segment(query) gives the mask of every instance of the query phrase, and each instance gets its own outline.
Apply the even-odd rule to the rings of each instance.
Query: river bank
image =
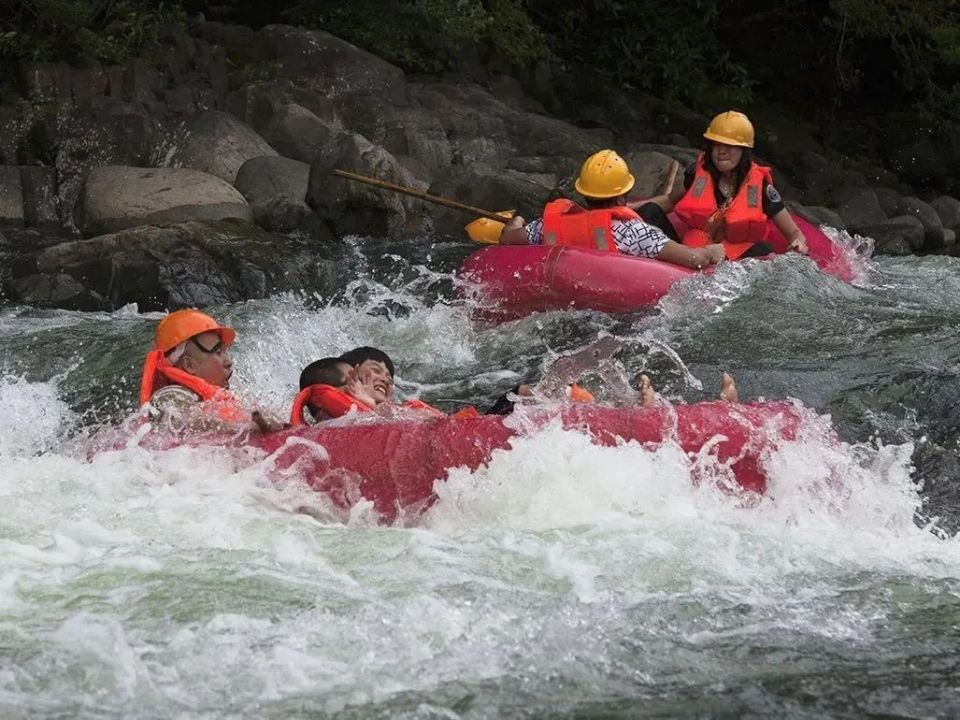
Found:
[[[467,216],[332,177],[332,168],[341,167],[494,210],[512,208],[534,218],[548,199],[572,192],[572,178],[584,157],[601,147],[617,146],[637,177],[636,195],[654,195],[675,160],[685,165],[695,158],[707,117],[673,110],[652,97],[620,98],[621,111],[604,123],[599,110],[580,114],[580,126],[552,116],[511,77],[490,77],[482,84],[457,78],[407,76],[398,68],[327,33],[271,24],[260,30],[197,20],[188,27],[169,23],[143,55],[120,67],[73,68],[60,64],[32,64],[22,68],[23,99],[0,107],[0,249],[3,295],[8,301],[42,307],[108,311],[136,301],[143,309],[231,302],[296,288],[329,296],[339,288],[333,273],[348,235],[398,238],[411,233],[461,239]],[[778,120],[758,122],[758,157],[773,164],[777,185],[795,212],[815,222],[873,238],[877,254],[954,254],[960,218],[960,201],[909,186],[888,170],[848,158],[828,157],[804,123],[786,115]],[[241,50],[247,63],[238,69],[227,61]],[[299,268],[292,276],[279,268]]]

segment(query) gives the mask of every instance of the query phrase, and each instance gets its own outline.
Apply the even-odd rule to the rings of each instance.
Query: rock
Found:
[[[942,224],[938,214],[930,205],[915,197],[905,197],[900,200],[897,209],[899,214],[912,216],[918,218],[924,226],[926,236],[925,249],[934,250],[941,248],[943,244]]]
[[[836,162],[816,152],[805,152],[800,155],[799,167],[800,179],[805,191],[804,198],[807,203],[824,205],[833,204],[841,206],[855,190],[866,186],[866,176],[862,173],[845,169]]]
[[[895,189],[884,187],[875,187],[870,189],[872,189],[877,198],[879,206],[888,218],[893,217],[899,214],[898,208],[901,198],[901,194]]]
[[[541,215],[543,208],[551,194],[549,189],[531,179],[530,175],[517,172],[502,172],[480,167],[466,168],[452,168],[430,187],[430,193],[493,211],[515,209],[529,221]],[[463,227],[473,218],[460,212],[438,207],[432,209],[435,232],[465,238]]]
[[[631,153],[645,152],[655,152],[660,153],[678,161],[681,165],[681,170],[685,170],[690,165],[696,161],[701,151],[693,148],[670,145],[643,143],[645,144],[632,145]]]
[[[820,206],[805,206],[795,201],[787,201],[786,205],[791,213],[799,216],[818,226],[825,225],[838,229],[845,229],[845,225],[841,217],[834,211],[828,208]]]
[[[628,152],[624,158],[636,182],[629,194],[636,197],[650,197],[660,194],[662,186],[675,162],[673,158],[658,152],[650,151]],[[672,187],[676,186],[677,182],[682,184],[684,167],[679,168]]]
[[[860,227],[878,225],[888,218],[880,207],[876,194],[870,188],[848,188],[838,210],[839,215],[847,226],[859,231]]]
[[[957,236],[955,230],[948,228],[943,228],[943,239],[942,244],[944,248],[949,248],[953,247],[956,243]]]
[[[890,143],[888,163],[892,170],[906,182],[919,186],[941,185],[952,173],[955,165],[950,153],[927,134],[911,144]]]
[[[71,310],[88,310],[103,307],[103,299],[100,295],[86,288],[71,276],[63,273],[48,273],[31,275],[7,281],[5,291],[21,304],[39,307],[52,307]]]
[[[51,230],[60,227],[55,169],[50,167],[26,166],[20,168],[21,184],[23,199],[24,225],[30,227]]]
[[[151,156],[153,163],[162,167],[184,167],[202,171],[218,177],[231,184],[235,181],[237,172],[244,162],[254,157],[277,154],[267,142],[251,128],[238,119],[224,112],[208,110],[194,116],[154,146]]]
[[[315,30],[305,30],[283,25],[268,25],[262,29],[260,36],[269,57],[277,62],[277,74],[329,97],[358,93],[385,97],[392,101],[402,101],[407,93],[404,74],[400,69],[373,55],[326,32]]]
[[[22,227],[24,223],[23,197],[21,181],[21,175],[19,167],[13,166],[0,166],[0,227]]]
[[[277,111],[273,120],[264,132],[264,138],[282,156],[307,163],[311,162],[317,151],[335,140],[342,131],[339,127],[330,125],[302,106],[294,104],[287,104]]]
[[[180,168],[140,168],[120,166],[106,166],[93,170],[85,180],[77,212],[77,224],[86,237],[140,225],[162,224],[198,220],[218,220],[229,218],[252,221],[253,213],[241,194],[221,179],[199,171]]]
[[[921,221],[914,216],[903,215],[876,224],[861,226],[856,230],[859,234],[875,239],[875,255],[909,255],[913,251],[919,250],[923,247],[925,239],[925,230]]]
[[[317,256],[309,241],[290,236],[270,234],[251,224],[235,221],[181,223],[163,227],[143,226],[85,240],[62,243],[31,255],[26,272],[5,284],[14,301],[23,302],[29,297],[34,303],[86,310],[110,310],[135,301],[141,311],[203,306],[260,298],[277,291],[319,291],[328,295],[338,284],[338,266],[329,259]]]
[[[447,132],[436,112],[417,107],[399,107],[379,100],[373,101],[368,98],[351,97],[342,99],[337,103],[338,111],[345,125],[374,143],[381,146],[418,176],[427,182],[451,165],[454,150],[447,136]]]
[[[330,241],[334,238],[305,201],[310,171],[309,164],[282,157],[265,156],[247,161],[241,168],[237,176],[236,187],[244,196],[252,208],[256,222],[265,229],[286,232],[296,230],[310,231],[314,238]]]
[[[264,82],[249,83],[229,95],[226,100],[226,106],[229,111],[264,136],[268,128],[277,118],[279,113],[288,105],[295,104],[311,112],[327,125],[343,129],[343,124],[332,101],[315,92],[295,86],[292,81],[285,79],[278,79]]]
[[[311,164],[306,201],[335,234],[341,237],[348,234],[400,237],[416,228],[424,212],[423,203],[392,192],[336,177],[332,172],[336,168],[406,186],[417,186],[416,179],[387,151],[355,133],[343,132],[333,142],[319,151]]]
[[[944,227],[955,231],[960,229],[960,201],[950,196],[941,196],[929,203],[937,213]]]

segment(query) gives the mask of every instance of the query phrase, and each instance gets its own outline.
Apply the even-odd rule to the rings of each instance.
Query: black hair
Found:
[[[395,370],[393,362],[387,354],[381,350],[368,346],[361,346],[344,353],[338,359],[354,367],[356,367],[369,360],[383,363],[387,368],[392,378],[395,374]]]
[[[593,198],[584,196],[585,204],[588,209],[603,209],[625,205],[626,192],[624,194],[610,198]]]
[[[322,384],[339,387],[347,383],[347,374],[341,366],[345,361],[338,357],[325,357],[309,364],[301,373],[299,383],[301,390],[311,385]]]
[[[734,193],[736,194],[749,172],[753,158],[753,150],[748,147],[741,147],[743,152],[735,172],[735,180]],[[704,145],[704,167],[710,173],[715,185],[722,174],[713,162],[711,150],[713,145],[718,143],[707,140]]]

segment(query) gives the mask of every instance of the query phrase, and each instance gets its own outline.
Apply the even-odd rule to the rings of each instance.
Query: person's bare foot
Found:
[[[722,384],[720,394],[720,399],[727,402],[734,403],[739,403],[739,397],[737,388],[733,377],[727,373],[723,373]]]
[[[650,407],[654,405],[656,401],[656,394],[649,376],[642,374],[640,380],[640,385],[641,405],[644,407]]]

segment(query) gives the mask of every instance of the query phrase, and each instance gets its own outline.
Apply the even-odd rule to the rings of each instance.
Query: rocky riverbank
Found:
[[[654,194],[674,161],[691,162],[708,118],[672,111],[650,98],[619,99],[623,112],[580,109],[575,123],[552,117],[511,78],[490,78],[485,82],[405,76],[400,69],[327,33],[271,24],[259,31],[196,19],[188,29],[172,23],[126,67],[86,67],[36,63],[22,69],[23,98],[0,108],[0,269],[4,299],[17,303],[79,309],[111,309],[135,301],[142,309],[229,302],[294,288],[329,294],[335,286],[338,239],[350,234],[393,237],[415,232],[462,238],[464,215],[333,177],[332,168],[340,167],[495,210],[514,208],[531,218],[549,198],[570,192],[572,176],[586,155],[612,145],[625,155],[637,179],[636,194]],[[811,220],[874,238],[878,254],[959,253],[960,201],[949,196],[929,197],[882,167],[827,155],[799,121],[759,116],[758,156],[774,166],[778,185],[795,212]]]

